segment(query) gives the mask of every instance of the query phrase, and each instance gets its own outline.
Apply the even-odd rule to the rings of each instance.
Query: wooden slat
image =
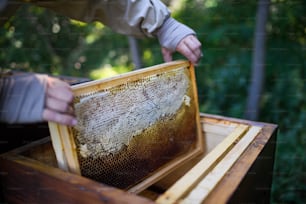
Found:
[[[157,65],[141,69],[135,70],[134,71],[121,74],[111,77],[92,81],[85,83],[83,83],[72,86],[73,91],[77,95],[87,94],[92,91],[96,91],[94,87],[96,87],[99,89],[116,86],[131,81],[133,81],[146,76],[158,73],[161,73],[161,71],[167,71],[171,70],[175,68],[181,68],[193,66],[190,62],[183,60],[176,60],[178,61],[174,61]]]
[[[68,171],[68,166],[64,151],[64,148],[62,142],[57,124],[53,123],[54,122],[49,122],[48,124],[51,137],[52,145],[56,155],[57,161],[59,168],[63,170]]]
[[[238,125],[236,129],[217,146],[206,156],[200,161],[189,171],[179,180],[162,195],[155,201],[158,203],[164,203],[162,204],[171,203],[175,203],[184,196],[207,175],[207,174],[233,146],[236,141],[243,136],[244,133],[248,130],[249,126],[245,125]]]
[[[81,173],[77,156],[76,152],[76,148],[73,136],[69,135],[68,128],[63,128],[63,126],[57,124],[52,122],[48,122],[52,143],[58,162],[59,167],[64,170],[80,175]]]
[[[64,147],[64,151],[68,167],[69,171],[76,174],[81,175],[81,172],[78,160],[75,142],[72,134],[69,134],[69,128],[60,128],[65,126],[61,125],[58,125],[61,139],[63,147]]]
[[[218,183],[237,160],[249,145],[259,133],[260,132],[262,128],[254,126],[250,128],[250,129],[243,137],[226,155],[201,181],[197,186],[192,189],[192,191],[179,203],[186,204],[201,203],[207,196],[215,187]]]

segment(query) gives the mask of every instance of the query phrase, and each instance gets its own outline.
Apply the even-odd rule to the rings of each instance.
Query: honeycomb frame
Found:
[[[78,126],[70,127],[49,122],[49,126],[53,147],[55,151],[59,167],[64,170],[75,173],[112,186],[132,192],[139,192],[168,174],[173,170],[204,151],[204,143],[201,129],[194,69],[193,65],[189,61],[179,60],[130,72],[106,79],[92,81],[72,86],[75,97],[74,105],[78,122]]]

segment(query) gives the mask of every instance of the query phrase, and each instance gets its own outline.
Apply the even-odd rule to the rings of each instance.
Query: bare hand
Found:
[[[197,64],[202,56],[201,45],[200,41],[193,35],[188,35],[180,41],[181,42],[177,45],[176,50],[177,51],[187,58],[190,61],[194,64],[197,65]],[[172,56],[173,52],[172,52],[168,49],[163,47],[162,50],[163,57],[166,62],[172,61]]]
[[[76,125],[77,121],[74,115],[74,111],[72,103],[73,101],[73,94],[69,84],[61,80],[55,78],[49,77],[48,80],[46,92],[45,107],[44,111],[43,112],[43,119],[47,121],[50,121],[59,123],[65,125]]]

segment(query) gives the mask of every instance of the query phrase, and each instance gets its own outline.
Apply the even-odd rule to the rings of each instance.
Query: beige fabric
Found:
[[[195,34],[193,30],[187,26],[177,21],[170,16],[171,14],[167,7],[159,0],[78,0],[22,0],[25,2],[29,2],[42,7],[50,9],[58,13],[76,20],[87,22],[97,21],[101,22],[112,29],[116,32],[126,35],[130,35],[138,38],[147,37],[157,37],[161,45],[173,51],[175,51],[178,44],[182,39],[188,35]],[[21,1],[8,1],[8,3],[6,10],[17,6]],[[7,18],[7,16],[3,16],[2,13],[8,13],[2,11],[0,21]]]
[[[95,21],[99,21],[113,29],[115,31],[122,34],[131,35],[138,37],[152,37],[154,32],[157,30],[170,15],[168,8],[160,1],[156,0],[91,0],[87,1],[83,0],[78,0],[74,1],[68,0],[58,0],[56,1],[35,1],[35,4],[44,7],[51,9],[68,17],[87,22]]]
[[[188,35],[192,34],[195,35],[194,31],[185,25],[170,17],[171,14],[167,7],[159,0],[93,0],[89,1],[79,0],[75,1],[61,0],[56,1],[36,1],[36,4],[43,7],[49,8],[68,17],[87,22],[99,21],[111,28],[115,31],[122,34],[129,35],[140,38],[143,37],[157,37],[161,45],[175,52],[176,47],[181,40]]]

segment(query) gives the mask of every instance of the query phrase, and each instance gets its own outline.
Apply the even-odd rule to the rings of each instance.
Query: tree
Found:
[[[256,18],[256,23],[253,54],[252,63],[252,69],[251,82],[250,86],[247,100],[247,104],[245,112],[245,119],[256,120],[258,117],[260,98],[264,84],[265,61],[266,35],[267,35],[266,28],[269,10],[270,0],[258,0],[258,6]]]
[[[133,62],[134,66],[134,69],[140,69],[142,67],[142,63],[141,59],[140,52],[137,39],[135,37],[129,36],[128,37],[130,52],[130,56],[131,54]]]

